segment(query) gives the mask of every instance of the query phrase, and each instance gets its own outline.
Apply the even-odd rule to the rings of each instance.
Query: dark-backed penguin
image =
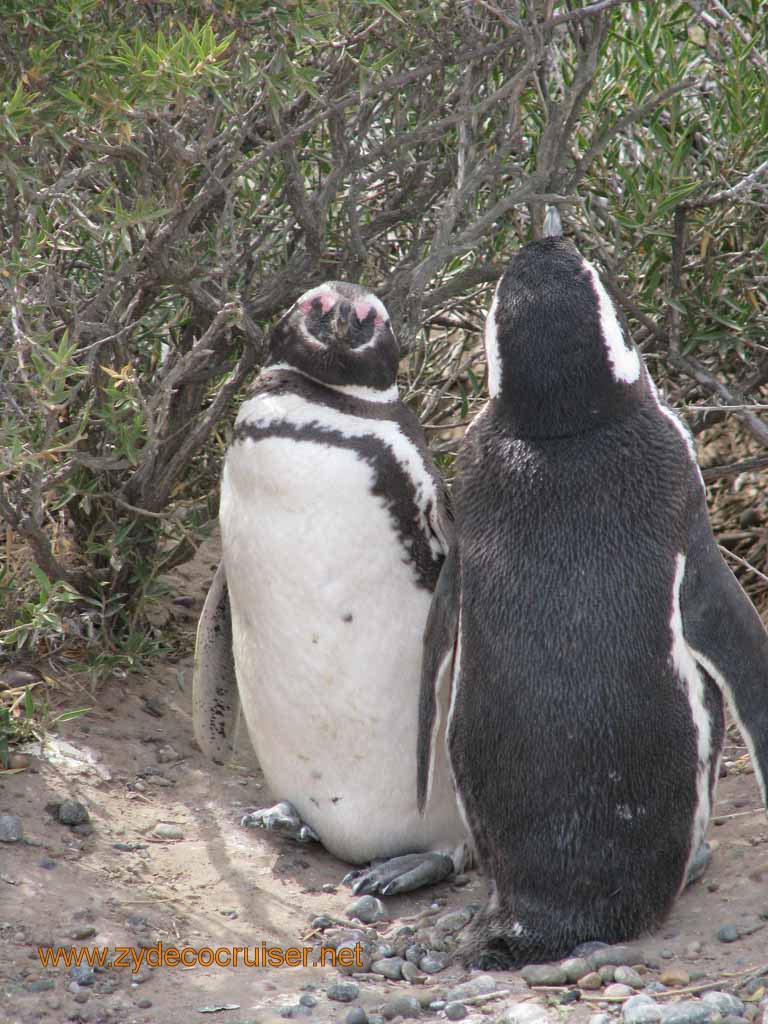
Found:
[[[711,531],[692,440],[684,426],[661,401],[640,356],[595,269],[568,240],[548,238],[526,245],[510,262],[496,290],[485,327],[490,400],[470,427],[460,451],[454,488],[455,542],[441,572],[427,629],[420,714],[418,799],[428,800],[433,760],[440,756],[441,700],[450,694],[447,743],[460,805],[491,888],[488,906],[477,916],[463,954],[466,962],[493,969],[558,958],[585,940],[623,941],[660,924],[688,879],[707,830],[724,733],[722,694],[728,698],[750,750],[764,800],[768,767],[768,636],[755,610],[721,557]]]
[[[419,421],[400,399],[396,383],[399,349],[384,304],[363,287],[330,281],[305,293],[271,331],[267,364],[238,414],[223,473],[220,512],[223,558],[209,593],[198,630],[194,692],[194,731],[203,750],[216,760],[228,759],[239,702],[264,775],[279,804],[246,816],[243,823],[274,829],[304,840],[317,839],[334,855],[354,865],[388,857],[388,861],[356,876],[354,891],[393,894],[442,879],[459,865],[466,833],[458,812],[445,756],[438,765],[436,784],[425,816],[418,812],[415,789],[419,686],[425,621],[452,530],[443,483],[431,459]]]

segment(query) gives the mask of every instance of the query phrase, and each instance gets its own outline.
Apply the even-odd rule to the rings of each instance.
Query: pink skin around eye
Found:
[[[334,307],[337,301],[337,296],[327,290],[313,295],[300,304],[299,308],[304,315],[307,315],[312,309],[314,302],[318,300],[320,301],[323,314],[327,313],[330,309]]]
[[[371,304],[364,301],[357,301],[354,305],[356,315],[361,324],[368,316],[371,310],[376,308],[371,306]],[[382,323],[382,320],[376,311],[374,323],[378,325]]]

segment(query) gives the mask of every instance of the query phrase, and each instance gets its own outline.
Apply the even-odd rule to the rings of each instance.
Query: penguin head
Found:
[[[322,383],[333,386],[354,385],[384,391],[394,386],[399,360],[399,345],[393,334],[388,313],[382,302],[362,286],[343,282],[327,282],[304,293],[271,331],[267,365],[286,365]]]
[[[486,321],[485,337],[489,393],[499,412],[512,419],[516,433],[528,437],[559,437],[583,432],[624,414],[647,394],[648,384],[640,354],[630,337],[622,313],[615,307],[596,270],[569,241],[555,236],[527,244],[513,257],[498,284]]]

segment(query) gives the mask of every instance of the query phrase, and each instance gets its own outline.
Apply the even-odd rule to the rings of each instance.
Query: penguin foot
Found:
[[[452,858],[445,854],[429,852],[401,856],[386,860],[367,868],[354,870],[347,874],[343,880],[343,884],[351,887],[355,895],[379,893],[385,896],[393,896],[442,881],[454,872],[454,864]]]
[[[299,842],[305,843],[313,841],[319,841],[319,837],[311,827],[302,821],[293,805],[288,802],[281,802],[272,807],[254,811],[243,816],[240,823],[242,827],[256,827],[265,829],[293,839]]]
[[[711,862],[712,858],[712,851],[709,843],[705,839],[700,845],[689,868],[685,884],[686,887],[699,880],[704,874]]]

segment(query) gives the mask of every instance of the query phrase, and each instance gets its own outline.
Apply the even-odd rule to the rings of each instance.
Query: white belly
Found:
[[[419,850],[453,848],[464,836],[444,760],[437,767],[429,813],[422,819],[416,808],[416,741],[422,640],[431,594],[418,586],[383,499],[372,496],[373,469],[350,449],[270,436],[231,447],[222,481],[221,520],[225,564],[232,612],[234,653],[242,707],[253,744],[274,798],[290,800],[332,853],[352,863]]]

